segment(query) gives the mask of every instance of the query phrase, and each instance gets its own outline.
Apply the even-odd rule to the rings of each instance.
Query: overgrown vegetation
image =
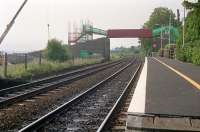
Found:
[[[79,59],[69,60],[64,62],[48,61],[44,60],[42,61],[42,65],[39,65],[38,62],[34,61],[34,62],[28,64],[28,68],[27,71],[24,67],[24,64],[10,65],[8,67],[8,73],[7,78],[14,79],[20,79],[29,80],[33,77],[41,75],[46,74],[57,72],[62,70],[65,69],[69,68],[73,66],[81,66],[85,65],[94,64],[99,62],[102,60],[99,58],[92,58],[88,59]],[[3,67],[0,67],[1,75],[2,77],[3,71]]]
[[[183,47],[182,35],[179,39],[177,43],[177,58],[182,61],[191,62],[195,64],[200,65],[200,0],[196,3],[192,3],[187,1],[183,2],[183,4],[186,8],[190,10],[190,11],[187,16],[185,26],[185,44]]]

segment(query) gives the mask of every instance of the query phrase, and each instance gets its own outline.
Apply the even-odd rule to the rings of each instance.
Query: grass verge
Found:
[[[11,79],[17,79],[30,80],[35,76],[44,75],[42,74],[47,74],[60,71],[62,70],[76,66],[80,66],[93,64],[98,63],[102,61],[102,58],[90,58],[88,59],[77,59],[71,60],[64,62],[52,62],[44,60],[43,60],[41,65],[38,64],[38,62],[34,61],[28,64],[28,68],[26,70],[24,64],[8,65],[7,76],[6,78]],[[0,77],[4,78],[3,77],[3,68],[1,65],[0,70]]]

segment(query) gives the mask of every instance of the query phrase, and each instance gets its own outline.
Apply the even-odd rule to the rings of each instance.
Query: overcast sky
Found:
[[[51,26],[51,31],[50,29],[51,36],[62,40],[67,43],[68,23],[70,22],[79,24],[81,20],[90,20],[94,26],[105,30],[113,28],[140,28],[146,20],[147,21],[154,8],[161,6],[167,7],[171,9],[176,13],[176,9],[180,9],[181,13],[183,12],[183,8],[181,4],[183,0],[29,0],[27,4],[17,19],[15,24],[0,47],[0,51],[1,50],[12,52],[24,52],[42,49],[46,47],[47,37],[47,24],[49,23]],[[0,34],[3,32],[6,26],[24,0],[0,0]],[[132,45],[137,45],[137,39],[111,39],[111,48],[122,46],[128,47]]]

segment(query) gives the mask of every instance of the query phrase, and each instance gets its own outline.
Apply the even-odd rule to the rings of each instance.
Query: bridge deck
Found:
[[[129,115],[129,118],[127,123],[127,127],[132,127],[136,125],[134,121],[139,120],[141,121],[140,126],[144,127],[144,122],[146,122],[146,127],[154,128],[156,124],[156,128],[167,128],[181,130],[200,130],[200,103],[199,105],[200,95],[199,83],[200,81],[200,67],[190,64],[183,63],[178,61],[162,58],[148,58],[146,71],[147,71],[146,80],[144,76],[142,78],[144,79],[139,79],[139,82],[147,85],[142,85],[138,84],[136,88],[135,94],[132,101],[128,111]],[[168,118],[169,117],[177,115],[176,117]],[[137,105],[139,101],[140,105]],[[145,114],[151,114],[149,115],[144,115]],[[142,107],[142,109],[137,107]],[[189,118],[184,116],[189,116]],[[194,119],[194,117],[199,119]],[[144,120],[148,120],[148,122]]]

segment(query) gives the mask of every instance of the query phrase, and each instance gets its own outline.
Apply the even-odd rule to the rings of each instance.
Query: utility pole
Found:
[[[48,32],[48,43],[50,39],[50,24],[47,24]]]
[[[170,13],[169,26],[169,46],[171,43],[171,15]]]
[[[161,37],[160,35],[161,41],[161,51],[163,48],[163,26],[161,26]]]
[[[7,26],[3,33],[0,37],[0,46],[1,44],[8,33],[14,24],[16,19],[21,11],[24,7],[26,4],[28,0],[25,0],[22,4],[19,9],[10,22]]]

